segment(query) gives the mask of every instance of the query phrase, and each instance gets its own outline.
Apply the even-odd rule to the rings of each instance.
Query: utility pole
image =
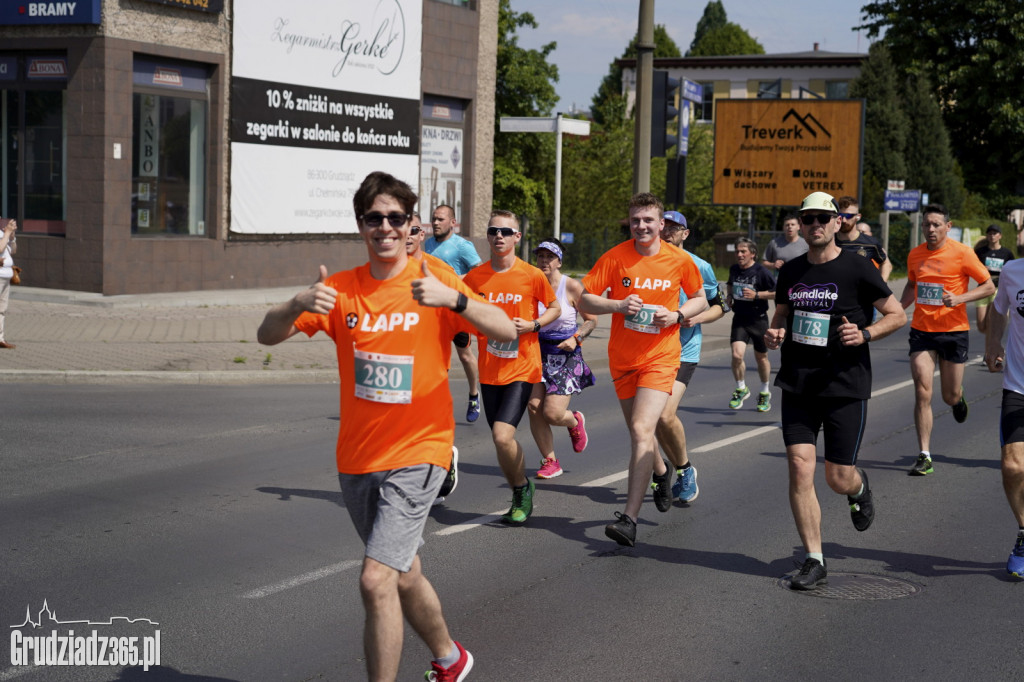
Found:
[[[635,124],[635,140],[633,190],[634,194],[650,191],[650,163],[653,78],[654,26],[654,0],[640,0],[638,30],[636,82],[636,95],[634,108]]]

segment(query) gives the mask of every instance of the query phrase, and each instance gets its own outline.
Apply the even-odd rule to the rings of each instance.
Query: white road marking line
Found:
[[[347,560],[326,567],[248,592],[241,596],[246,599],[259,599],[311,582],[340,573],[344,571],[362,565],[362,560]]]
[[[339,573],[362,563],[358,560],[349,560],[278,583],[246,593],[243,598],[253,599],[262,598],[310,582]],[[776,423],[717,441],[691,450],[695,454],[709,452],[781,429],[781,424]],[[506,511],[499,510],[453,526],[449,526],[435,532],[435,536],[448,536],[468,531],[498,520]],[[580,484],[581,487],[603,487],[628,478],[628,469],[604,477]],[[873,398],[914,385],[911,379],[872,392]],[[967,361],[968,365],[981,363],[981,359]],[[7,678],[0,676],[0,682]],[[936,369],[934,376],[940,374]]]

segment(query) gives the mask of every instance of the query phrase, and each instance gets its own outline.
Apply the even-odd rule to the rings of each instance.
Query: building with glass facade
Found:
[[[312,280],[321,261],[334,271],[366,261],[351,209],[351,194],[368,171],[387,170],[406,180],[421,193],[420,211],[426,218],[440,202],[454,206],[463,236],[481,237],[491,206],[497,4],[443,0],[386,0],[379,3],[253,0],[13,0],[0,4],[0,124],[2,131],[0,214],[20,222],[18,260],[28,286],[117,294],[299,285]]]

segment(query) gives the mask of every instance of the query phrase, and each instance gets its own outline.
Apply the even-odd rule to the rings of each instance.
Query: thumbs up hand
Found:
[[[839,328],[841,343],[846,346],[855,346],[864,343],[863,335],[856,324],[849,322],[846,316],[842,316],[842,323]]]
[[[326,284],[328,276],[327,268],[322,263],[319,267],[318,279],[307,289],[298,294],[295,299],[303,311],[321,314],[326,314],[334,308],[338,292]]]
[[[458,300],[458,292],[447,286],[432,274],[425,258],[422,259],[421,264],[422,277],[412,282],[412,296],[420,305],[428,307],[441,307],[454,308]]]

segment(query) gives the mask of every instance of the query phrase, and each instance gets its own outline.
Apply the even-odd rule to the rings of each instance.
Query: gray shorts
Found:
[[[357,531],[366,546],[364,555],[401,572],[408,572],[423,541],[422,537],[428,514],[447,473],[445,470],[430,464],[365,474],[339,474],[339,481],[346,507]]]

